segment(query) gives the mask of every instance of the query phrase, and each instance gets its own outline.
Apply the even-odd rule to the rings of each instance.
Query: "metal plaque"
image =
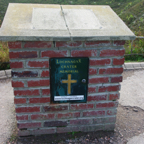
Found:
[[[86,102],[87,101],[88,83],[88,78],[89,62],[89,58],[82,57],[80,58],[73,58],[69,57],[71,58],[52,58],[49,60],[50,66],[50,85],[51,99],[51,103],[65,103],[69,102],[74,103]]]

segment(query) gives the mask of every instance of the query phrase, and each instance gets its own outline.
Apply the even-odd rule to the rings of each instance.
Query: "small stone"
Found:
[[[133,108],[133,111],[138,112],[138,109]]]

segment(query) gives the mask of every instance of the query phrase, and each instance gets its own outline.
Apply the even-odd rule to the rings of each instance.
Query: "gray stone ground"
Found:
[[[122,83],[121,84],[120,98],[119,103],[123,106],[128,106],[142,108],[140,109],[144,110],[144,70],[140,69],[142,70],[136,70],[124,71],[123,75],[124,79]],[[10,80],[2,81],[1,79],[0,84],[0,144],[5,144],[7,140],[12,135],[12,131],[14,127],[15,129],[15,121],[16,123],[15,117],[13,100],[14,98],[13,91],[13,87],[12,89]],[[140,134],[139,136],[136,136],[130,139],[128,143],[129,144],[140,144],[144,143],[144,134]]]

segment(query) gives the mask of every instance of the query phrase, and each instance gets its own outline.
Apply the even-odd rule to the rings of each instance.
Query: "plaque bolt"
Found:
[[[86,79],[82,79],[82,83],[86,83]]]

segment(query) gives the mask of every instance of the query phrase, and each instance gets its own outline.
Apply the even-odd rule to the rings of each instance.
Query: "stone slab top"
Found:
[[[105,40],[132,40],[136,38],[134,34],[117,15],[109,6],[104,5],[100,6],[94,5],[70,5],[36,4],[22,4],[10,3],[9,5],[0,30],[0,40],[3,41],[83,41],[88,40],[86,41]]]

